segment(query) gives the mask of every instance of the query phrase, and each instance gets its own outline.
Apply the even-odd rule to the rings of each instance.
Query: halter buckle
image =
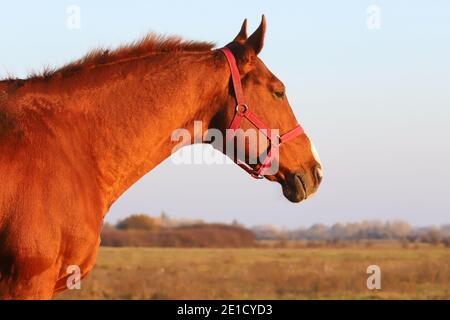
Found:
[[[236,113],[241,116],[243,116],[247,113],[249,109],[247,104],[238,104],[236,107]]]
[[[256,171],[254,171],[250,173],[251,176],[256,179],[264,179],[264,176],[260,174]]]

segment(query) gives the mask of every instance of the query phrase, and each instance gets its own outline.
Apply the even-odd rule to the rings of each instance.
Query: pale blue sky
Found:
[[[250,29],[257,27],[262,13],[266,13],[268,24],[266,44],[261,57],[275,74],[287,84],[289,99],[299,120],[312,137],[322,159],[325,175],[323,185],[315,197],[301,204],[290,204],[282,195],[280,185],[251,179],[236,166],[177,166],[167,161],[143,178],[113,206],[106,220],[113,221],[134,212],[157,214],[163,209],[172,216],[228,222],[235,218],[246,224],[271,224],[292,227],[319,222],[328,223],[354,221],[366,219],[404,219],[416,225],[449,223],[450,212],[450,2],[445,0],[421,1],[404,0],[376,1],[353,0],[339,1],[161,1],[48,1],[17,1],[0,4],[0,77],[8,73],[23,76],[46,65],[60,65],[81,56],[95,46],[113,46],[137,39],[148,31],[181,35],[191,39],[215,41],[219,45],[224,45],[235,36],[243,19],[249,17]],[[73,3],[81,8],[81,30],[66,29],[67,7]],[[375,3],[381,10],[381,30],[369,30],[366,25],[367,7]]]

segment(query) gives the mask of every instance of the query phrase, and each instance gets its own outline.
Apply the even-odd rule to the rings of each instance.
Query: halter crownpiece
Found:
[[[234,56],[230,49],[226,47],[219,49],[226,57],[230,68],[232,81],[236,102],[237,103],[234,117],[229,127],[230,130],[235,133],[240,126],[242,120],[245,118],[249,121],[260,131],[266,136],[270,143],[268,151],[261,166],[257,170],[248,164],[238,159],[233,159],[233,161],[247,172],[253,177],[258,179],[262,179],[267,171],[271,166],[274,152],[280,145],[289,141],[304,133],[303,129],[298,123],[295,128],[280,136],[276,136],[278,141],[272,141],[271,130],[250,110],[248,105],[245,101],[239,70]],[[232,135],[228,138],[232,138],[236,135]]]

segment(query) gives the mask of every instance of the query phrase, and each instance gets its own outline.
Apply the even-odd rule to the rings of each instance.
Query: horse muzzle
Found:
[[[282,188],[284,196],[290,201],[296,203],[300,202],[309,198],[314,195],[323,179],[323,173],[320,165],[317,165],[308,172],[300,171],[295,172],[286,174],[284,182],[282,184]]]

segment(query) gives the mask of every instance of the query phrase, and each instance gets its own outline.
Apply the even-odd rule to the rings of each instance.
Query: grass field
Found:
[[[96,267],[87,278],[82,280],[81,290],[72,290],[57,296],[56,299],[414,299],[450,299],[450,249],[439,246],[423,245],[407,248],[402,247],[398,242],[371,245],[355,244],[338,247],[259,248],[225,249],[129,248],[101,248]],[[366,284],[367,277],[366,268],[375,264],[381,268],[381,290],[375,291],[368,290]]]

